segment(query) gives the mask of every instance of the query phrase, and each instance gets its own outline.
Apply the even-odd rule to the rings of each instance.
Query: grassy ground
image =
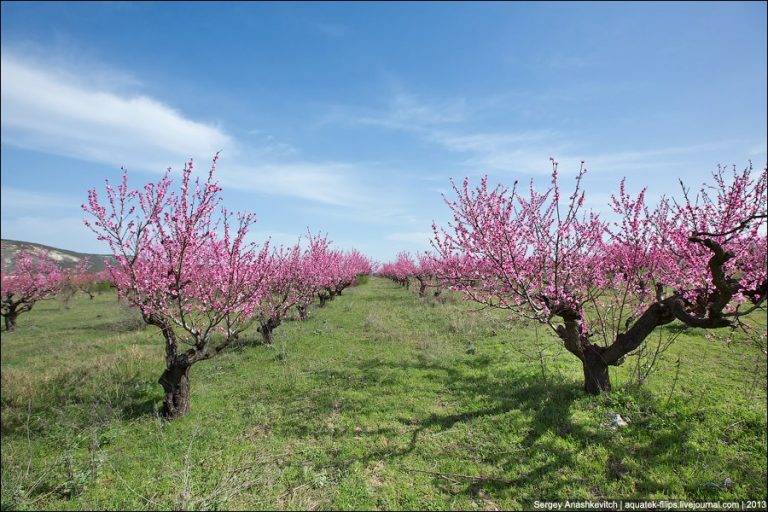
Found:
[[[158,333],[142,324],[110,294],[74,300],[68,310],[55,300],[42,302],[20,318],[17,333],[2,333],[2,509],[516,509],[530,506],[534,500],[617,498],[717,500],[766,499],[766,355],[752,347],[712,342],[693,329],[683,332],[642,388],[630,384],[629,363],[612,371],[616,391],[596,398],[583,394],[579,362],[557,346],[545,330],[523,323],[509,323],[499,311],[477,311],[464,301],[424,299],[385,280],[372,279],[313,312],[308,322],[289,321],[277,329],[274,349],[247,343],[259,337],[252,331],[243,345],[191,369],[192,409],[188,416],[170,423],[156,417],[161,398],[162,344]],[[618,413],[632,423],[615,431],[606,427],[608,413]]]

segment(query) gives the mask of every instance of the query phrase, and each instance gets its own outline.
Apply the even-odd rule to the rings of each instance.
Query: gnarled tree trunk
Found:
[[[177,343],[176,336],[168,321],[155,314],[143,315],[143,319],[147,324],[157,326],[161,331],[166,343],[166,368],[158,381],[163,387],[165,394],[163,404],[163,416],[170,420],[185,416],[190,410],[190,396],[189,369],[194,361],[189,358],[190,353],[184,354],[177,354]]]
[[[307,320],[308,318],[308,306],[306,305],[298,305],[297,307],[299,314],[300,321],[301,320]]]
[[[191,366],[181,365],[174,365],[165,370],[159,380],[165,391],[165,396],[163,406],[163,416],[168,419],[174,419],[185,415],[189,412],[190,404],[190,395],[189,372]]]
[[[4,309],[3,315],[6,329],[6,331],[11,332],[15,331],[19,314],[31,311],[31,310],[35,302],[25,301],[16,301],[6,298],[4,301],[3,309]]]
[[[603,360],[602,355],[598,349],[600,347],[590,346],[584,353],[582,361],[584,376],[584,388],[587,393],[592,394],[599,394],[602,392],[611,390],[611,385],[608,364]]]
[[[6,331],[11,332],[15,331],[16,327],[16,323],[17,313],[13,312],[6,313],[4,316]]]
[[[268,346],[273,344],[273,330],[280,324],[280,320],[274,318],[270,318],[265,322],[261,322],[258,330],[262,335],[263,339],[263,343]]]

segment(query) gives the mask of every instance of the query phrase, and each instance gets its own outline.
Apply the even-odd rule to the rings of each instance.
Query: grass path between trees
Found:
[[[683,332],[643,387],[631,384],[631,360],[611,372],[616,391],[596,398],[583,393],[580,363],[561,348],[542,327],[507,320],[501,311],[482,310],[457,298],[423,298],[388,281],[374,278],[349,290],[322,309],[314,305],[308,322],[290,321],[277,328],[273,348],[257,345],[259,334],[250,329],[241,344],[220,357],[192,367],[191,414],[170,423],[156,417],[163,393],[157,381],[163,366],[162,337],[107,293],[74,299],[68,309],[58,300],[43,301],[19,320],[17,333],[2,333],[2,509],[528,509],[535,500],[594,499],[668,499],[715,500],[766,499],[766,355],[754,347],[716,342],[691,329]],[[629,419],[629,425],[612,431],[607,425],[610,412]]]

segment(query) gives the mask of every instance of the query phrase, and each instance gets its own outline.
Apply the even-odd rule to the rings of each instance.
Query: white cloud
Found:
[[[296,197],[336,206],[359,207],[363,206],[371,199],[356,179],[356,167],[351,164],[298,162],[296,163],[272,163],[251,166],[242,164],[222,165],[219,175],[222,186],[257,191],[268,194]]]
[[[187,119],[169,106],[145,96],[123,96],[76,82],[71,75],[31,64],[7,52],[3,52],[1,76],[3,142],[19,147],[114,165],[124,164],[130,167],[162,172],[170,163],[182,162],[191,156],[209,157],[220,149],[235,150],[233,139],[217,127]]]
[[[166,104],[145,96],[117,94],[77,80],[74,73],[31,63],[5,50],[2,55],[2,142],[18,147],[117,166],[124,165],[131,170],[162,172],[170,165],[177,168],[191,157],[207,166],[214,152],[224,149],[218,177],[225,187],[300,198],[336,206],[362,207],[371,200],[360,182],[357,166],[343,163],[289,162],[284,160],[298,152],[297,148],[261,130],[250,130],[249,135],[258,139],[249,145],[236,140],[218,127],[189,119]],[[18,202],[44,202],[44,198],[22,194],[3,194]],[[246,158],[265,163],[254,165],[247,163]]]
[[[375,126],[408,133],[424,141],[463,156],[460,162],[470,174],[549,174],[552,169],[548,158],[553,157],[561,163],[559,168],[561,175],[573,174],[579,169],[580,161],[585,159],[587,168],[596,172],[627,174],[654,171],[664,171],[685,174],[689,169],[693,157],[734,148],[744,141],[722,140],[704,144],[641,149],[631,151],[609,152],[589,151],[578,153],[577,141],[557,131],[544,129],[482,131],[474,129],[481,117],[490,113],[498,117],[498,112],[513,113],[526,103],[513,93],[480,98],[432,99],[425,100],[397,89],[386,106],[377,111],[373,109],[358,109],[336,105],[326,118],[327,122],[351,125]],[[765,144],[753,146],[750,155],[765,154]],[[568,61],[568,66],[580,63]]]

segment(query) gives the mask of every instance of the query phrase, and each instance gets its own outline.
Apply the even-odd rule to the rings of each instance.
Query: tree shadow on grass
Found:
[[[326,436],[322,422],[340,396],[344,397],[343,413],[347,418],[378,413],[377,409],[392,405],[376,398],[384,392],[381,385],[390,385],[400,393],[431,394],[449,401],[457,412],[425,413],[403,401],[402,414],[396,413],[395,421],[377,428],[358,432],[340,431],[335,436],[357,436],[365,448],[335,458],[332,465],[342,472],[355,463],[368,464],[383,460],[391,467],[399,467],[413,454],[424,450],[423,459],[430,460],[430,449],[438,462],[445,452],[441,447],[442,439],[464,439],[467,431],[495,429],[488,422],[498,422],[501,430],[508,426],[510,445],[494,445],[496,437],[469,439],[478,446],[466,448],[459,457],[472,457],[473,448],[479,448],[476,462],[496,473],[447,485],[443,475],[434,474],[436,486],[448,493],[467,492],[475,496],[480,488],[499,494],[515,493],[517,487],[533,487],[544,496],[563,496],[574,484],[563,477],[585,462],[577,458],[582,451],[604,449],[608,454],[604,478],[596,478],[597,483],[606,479],[620,480],[628,472],[622,461],[628,456],[648,467],[659,464],[675,468],[681,444],[693,428],[684,421],[660,429],[655,424],[653,437],[643,430],[653,418],[664,414],[664,406],[647,390],[631,390],[644,401],[647,418],[638,418],[631,427],[619,433],[607,428],[600,413],[589,418],[589,410],[594,406],[603,410],[606,401],[596,397],[587,398],[579,382],[544,380],[534,372],[502,378],[481,370],[491,363],[480,356],[446,365],[425,360],[394,362],[371,359],[339,369],[329,369],[313,372],[315,395],[312,410],[276,426],[285,436]],[[631,474],[639,493],[664,492],[664,484],[655,481],[647,471],[635,470]],[[420,372],[413,388],[403,388],[407,372]],[[460,426],[456,436],[439,437]],[[376,441],[383,436],[390,440],[383,445]],[[355,395],[344,394],[345,389],[355,389]],[[576,411],[572,407],[577,401],[582,403]],[[601,490],[592,491],[599,497]],[[513,426],[502,422],[516,422]]]
[[[149,327],[140,317],[134,316],[127,316],[122,318],[111,320],[102,320],[98,315],[97,318],[81,323],[73,323],[65,325],[57,325],[57,331],[70,333],[75,332],[80,332],[85,333],[89,336],[95,334],[108,334],[145,331]]]

